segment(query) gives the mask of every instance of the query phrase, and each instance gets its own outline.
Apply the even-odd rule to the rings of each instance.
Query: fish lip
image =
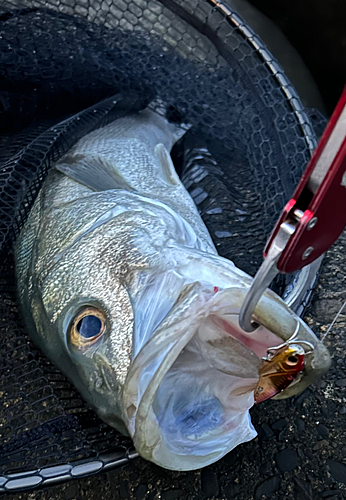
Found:
[[[267,290],[261,298],[255,309],[254,320],[262,326],[266,328],[280,338],[284,342],[288,341],[297,329],[297,340],[301,340],[309,342],[313,347],[313,352],[305,356],[305,364],[301,379],[293,381],[287,388],[271,399],[284,399],[300,393],[313,382],[327,372],[331,364],[331,359],[327,349],[300,317],[296,315],[280,297],[270,290]],[[232,292],[237,296],[238,304],[241,306],[245,298],[248,288],[238,288]],[[224,290],[225,294],[227,294],[227,290]]]

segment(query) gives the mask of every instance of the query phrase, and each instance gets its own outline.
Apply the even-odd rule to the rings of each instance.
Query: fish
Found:
[[[105,422],[131,437],[139,455],[163,467],[174,470],[192,470],[211,464],[240,444],[256,437],[249,413],[260,376],[262,358],[270,347],[281,345],[295,334],[297,340],[309,342],[314,351],[307,357],[300,380],[274,397],[283,398],[300,392],[328,369],[330,362],[328,351],[304,322],[292,312],[281,298],[268,289],[255,309],[255,319],[261,326],[251,334],[241,331],[238,320],[240,309],[252,281],[251,277],[217,252],[209,233],[192,200],[176,173],[170,153],[174,144],[183,137],[185,130],[168,121],[164,115],[147,108],[116,120],[90,133],[78,141],[50,170],[14,246],[16,277],[19,304],[29,335],[47,356],[65,375]]]

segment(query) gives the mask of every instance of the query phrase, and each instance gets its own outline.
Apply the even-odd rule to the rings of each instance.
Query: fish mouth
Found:
[[[258,382],[262,356],[266,354],[267,348],[279,345],[295,332],[299,321],[299,335],[302,340],[308,340],[318,349],[318,341],[309,328],[274,294],[267,294],[260,302],[256,309],[256,319],[262,326],[254,333],[242,332],[238,322],[239,312],[246,293],[246,288],[230,288],[214,292],[197,282],[187,286],[185,292],[137,355],[129,371],[123,392],[124,418],[135,445],[141,455],[163,467],[176,470],[191,470],[205,466],[219,459],[239,444],[253,439],[256,435],[249,416],[249,409],[254,405],[254,391]],[[311,362],[307,369],[314,371]]]

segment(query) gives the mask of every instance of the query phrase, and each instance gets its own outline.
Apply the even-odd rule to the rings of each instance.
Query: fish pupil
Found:
[[[288,359],[289,362],[292,363],[297,363],[298,361],[297,357],[293,356],[289,356]]]
[[[87,315],[80,320],[77,325],[76,328],[79,334],[83,336],[85,338],[91,338],[99,334],[101,330],[102,326],[102,324],[101,320],[97,317],[93,315]]]

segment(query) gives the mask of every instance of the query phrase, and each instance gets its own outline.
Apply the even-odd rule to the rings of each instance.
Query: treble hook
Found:
[[[277,353],[288,346],[294,345],[305,346],[309,348],[306,352],[304,348],[304,354],[307,355],[313,353],[314,347],[312,343],[308,341],[304,340],[297,339],[298,334],[302,319],[298,318],[296,327],[293,333],[290,338],[283,343],[277,346],[271,347],[267,349],[267,358],[261,358],[266,361],[270,361]]]

